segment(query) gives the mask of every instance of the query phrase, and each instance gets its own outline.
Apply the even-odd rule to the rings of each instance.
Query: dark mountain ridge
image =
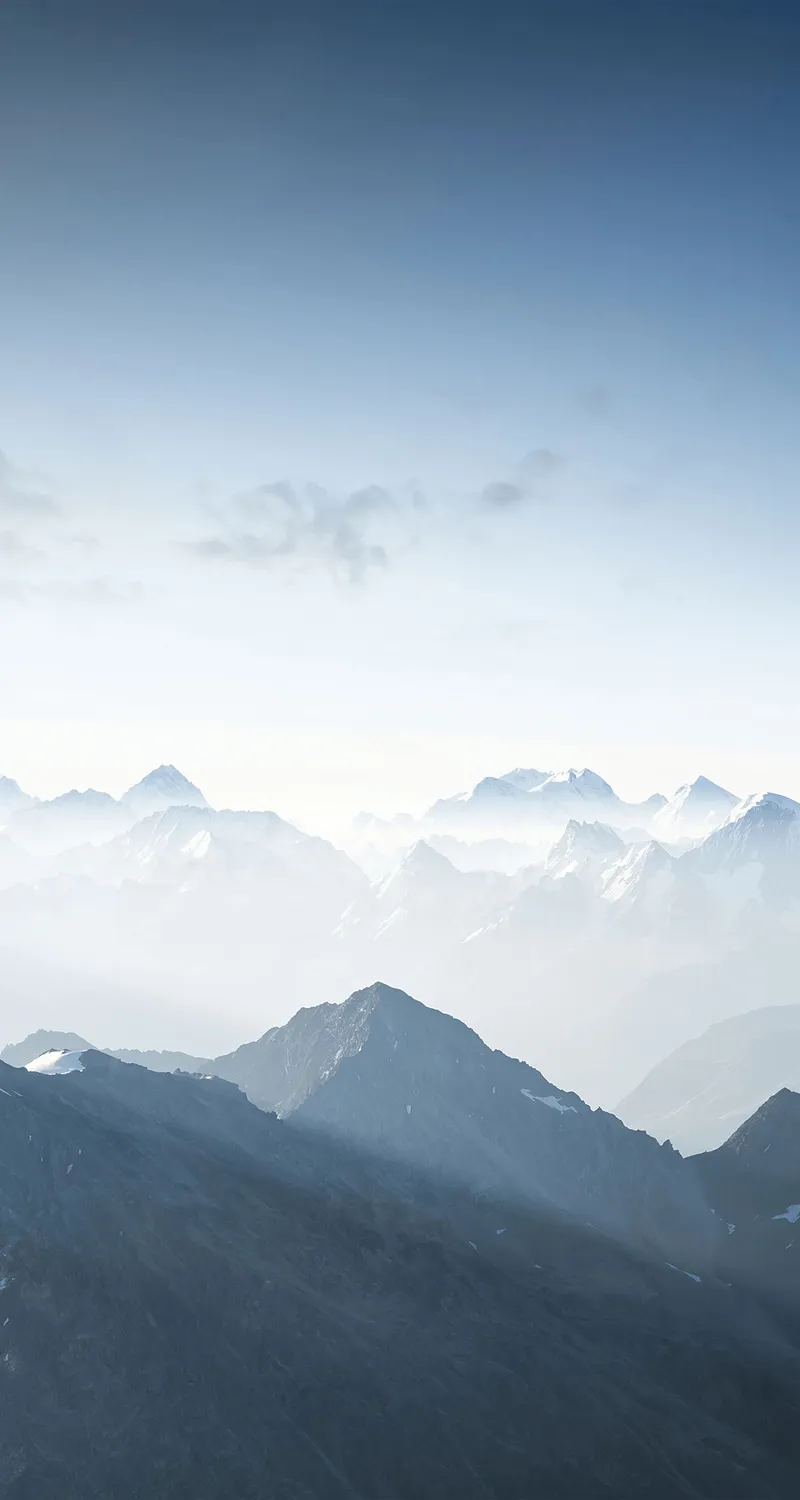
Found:
[[[212,1071],[239,1084],[255,1104],[411,1166],[439,1172],[478,1191],[513,1193],[575,1216],[645,1245],[668,1244],[674,1253],[708,1257],[715,1229],[696,1183],[677,1153],[640,1132],[629,1131],[615,1116],[588,1108],[578,1096],[558,1089],[533,1067],[487,1047],[465,1024],[383,984],[375,984],[339,1004],[301,1010],[286,1024],[211,1064]]]
[[[218,1079],[154,1073],[87,1051],[80,1070],[52,1078],[0,1066],[0,1236],[0,1373],[5,1411],[0,1433],[0,1492],[10,1500],[181,1500],[375,1500],[519,1500],[537,1493],[560,1500],[692,1495],[774,1499],[793,1493],[800,1448],[794,1412],[800,1399],[800,1359],[778,1326],[738,1292],[634,1255],[602,1235],[524,1206],[474,1196],[310,1130],[254,1108],[237,1088]]]
[[[762,1296],[791,1303],[795,1320],[800,1327],[800,1094],[784,1088],[762,1105],[719,1149],[691,1158],[707,1199],[727,1231],[716,1253],[718,1274],[758,1288]]]

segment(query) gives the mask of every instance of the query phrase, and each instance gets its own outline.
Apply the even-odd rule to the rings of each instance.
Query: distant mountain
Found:
[[[562,879],[567,875],[574,874],[594,882],[608,865],[623,856],[626,851],[625,843],[613,829],[602,823],[582,823],[573,819],[568,823],[562,836],[552,848],[545,864],[545,874],[552,879]]]
[[[72,790],[48,801],[35,801],[19,791],[15,782],[0,781],[0,826],[5,822],[7,835],[24,854],[50,858],[81,845],[99,846],[132,827],[139,819],[174,806],[208,807],[202,793],[172,766],[162,766],[147,776],[117,801],[109,794],[91,788],[83,792]]]
[[[701,775],[692,783],[681,786],[671,800],[657,811],[652,821],[652,831],[657,838],[667,842],[704,838],[727,818],[739,801],[736,796]]]
[[[583,971],[587,992],[595,997],[605,982],[605,1006],[579,1017],[573,1030],[554,1051],[555,1068],[567,1072],[584,1096],[615,1110],[662,1061],[707,1028],[756,1008],[759,1001],[782,1009],[797,1002],[797,975],[800,970],[800,934],[770,926],[745,936],[732,929],[696,935],[688,942],[685,927],[664,927],[659,935],[646,926],[638,927],[634,916],[632,923],[626,918],[617,926],[616,971],[608,961],[608,932],[602,935],[599,957],[594,947]],[[616,991],[609,991],[609,978],[617,978]],[[705,914],[701,905],[697,918],[697,928]],[[731,1119],[723,1136],[734,1126]]]
[[[207,808],[208,803],[200,790],[173,766],[161,766],[151,772],[124,794],[122,800],[140,819],[176,806],[191,806]]]
[[[5,1500],[119,1500],[281,1496],[281,1500],[457,1496],[459,1500],[501,1500],[537,1494],[564,1500],[679,1494],[789,1500],[800,1464],[800,1357],[786,1325],[766,1316],[744,1291],[697,1278],[695,1268],[636,1256],[590,1228],[523,1205],[473,1195],[302,1126],[255,1110],[237,1089],[218,1080],[159,1075],[87,1051],[78,1070],[44,1075],[0,1066],[4,1185],[0,1201],[0,1364],[3,1386],[0,1480]],[[525,1100],[557,1121],[577,1118]]]
[[[90,788],[83,792],[72,790],[50,801],[43,801],[23,808],[10,816],[5,829],[15,845],[32,855],[53,856],[68,848],[81,844],[100,845],[131,824],[130,813],[110,795]]]
[[[727,1232],[717,1253],[718,1274],[759,1285],[773,1299],[788,1295],[800,1302],[800,1093],[783,1089],[763,1104],[719,1149],[691,1158],[708,1200]]]
[[[591,1110],[575,1095],[562,1092],[530,1066],[489,1049],[476,1034],[460,1022],[380,983],[352,995],[346,1003],[302,1010],[289,1022],[213,1064],[214,1071],[244,1088],[254,1103],[416,1168],[438,1172],[478,1190],[511,1193],[590,1220],[596,1225],[640,1242],[680,1244],[696,1256],[707,1254],[712,1226],[679,1156],[643,1134],[629,1132],[614,1116]]]
[[[4,826],[12,814],[34,804],[35,799],[22,791],[17,782],[5,776],[0,776],[0,828]]]
[[[498,777],[488,777],[479,782],[471,792],[440,800],[429,809],[425,821],[436,831],[461,832],[463,836],[479,836],[481,831],[498,834],[540,829],[561,830],[569,820],[588,821],[598,820],[623,827],[648,822],[666,801],[659,793],[641,804],[627,804],[618,797],[608,782],[588,768],[572,769],[550,773],[519,769]]]
[[[104,1050],[111,1056],[122,1062],[139,1066],[155,1072],[171,1073],[177,1071],[207,1075],[213,1071],[213,1064],[211,1060],[178,1051],[162,1050],[119,1049],[109,1048]]]
[[[699,877],[717,917],[729,922],[738,921],[745,912],[776,914],[788,907],[800,908],[800,804],[773,792],[750,797],[739,803],[723,824],[699,845],[683,856],[681,863],[686,872]]]
[[[202,887],[233,890],[240,894],[243,884],[256,891],[263,883],[284,879],[289,868],[306,882],[306,900],[311,903],[322,882],[331,886],[331,916],[337,915],[350,895],[368,883],[347,856],[322,839],[307,835],[270,812],[235,812],[185,805],[143,817],[135,826],[98,849],[74,850],[60,861],[61,871],[88,876],[105,884],[117,885],[126,880],[185,891]]]
[[[420,840],[411,848],[390,875],[363,891],[343,915],[340,929],[343,935],[375,943],[399,942],[415,951],[461,942],[479,925],[499,910],[512,898],[516,888],[510,877],[484,870],[469,872],[461,871],[426,841]]]
[[[547,845],[537,842],[522,843],[500,838],[467,842],[450,835],[429,834],[425,842],[433,849],[444,856],[458,869],[465,873],[488,872],[516,875],[525,870],[531,870],[543,861]]]
[[[547,779],[549,773],[532,770],[517,769],[501,777],[485,777],[469,792],[438,800],[427,812],[424,820],[436,829],[467,828],[472,825],[479,829],[483,822],[492,827],[499,821],[506,821],[525,806],[527,794]]]
[[[512,786],[522,792],[528,792],[539,786],[549,778],[549,773],[530,768],[516,768],[504,774],[500,779],[504,783]],[[487,784],[492,782],[492,778],[487,778]]]
[[[672,898],[677,877],[677,863],[659,843],[652,841],[631,847],[620,859],[607,866],[601,878],[601,896],[618,914],[636,914],[643,920],[659,923],[670,914]]]
[[[207,1073],[212,1066],[209,1060],[192,1056],[183,1052],[129,1049],[97,1048],[77,1034],[70,1032],[39,1030],[20,1042],[6,1045],[0,1053],[0,1060],[14,1067],[27,1067],[45,1054],[74,1053],[79,1054],[85,1051],[103,1051],[106,1055],[159,1072],[185,1071]]]
[[[699,1037],[684,1044],[648,1073],[642,1082],[620,1102],[615,1111],[630,1127],[645,1130],[659,1140],[669,1139],[684,1155],[716,1149],[770,1097],[785,1087],[800,1092],[800,1005],[782,1005],[749,1012],[711,1026]]]
[[[0,889],[4,889],[19,883],[32,883],[40,872],[41,860],[16,844],[5,832],[0,832]]]
[[[90,1050],[91,1044],[76,1033],[50,1030],[39,1030],[26,1037],[23,1041],[6,1045],[0,1053],[0,1060],[11,1066],[24,1067],[47,1052]]]

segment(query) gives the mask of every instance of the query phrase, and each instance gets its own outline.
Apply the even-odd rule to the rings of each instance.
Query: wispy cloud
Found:
[[[254,567],[270,567],[282,561],[301,567],[322,566],[347,583],[362,583],[372,571],[387,567],[398,528],[407,509],[420,509],[417,494],[408,502],[399,499],[380,485],[371,485],[339,497],[316,485],[297,487],[287,481],[276,481],[235,497],[217,518],[214,531],[190,544],[194,554],[209,561],[239,563]]]
[[[0,532],[0,557],[4,562],[23,565],[40,559],[45,555],[39,548],[29,545],[14,531],[3,528]]]
[[[137,581],[118,581],[106,575],[81,579],[53,578],[37,583],[28,583],[15,578],[0,578],[0,603],[9,603],[30,605],[54,603],[70,605],[113,606],[125,605],[137,602],[145,595],[144,585]]]
[[[506,511],[515,509],[525,502],[544,499],[546,495],[546,483],[564,461],[549,449],[539,448],[527,452],[507,477],[490,481],[481,489],[480,502],[485,509],[496,511]]]
[[[61,509],[52,496],[30,485],[20,471],[13,467],[4,454],[0,451],[0,516],[22,519],[39,519],[57,516]]]
[[[607,388],[601,385],[594,385],[578,391],[576,399],[578,404],[584,412],[597,419],[604,419],[611,415],[613,406],[612,398]]]

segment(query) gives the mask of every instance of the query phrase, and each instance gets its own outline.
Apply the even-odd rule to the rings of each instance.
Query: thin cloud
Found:
[[[597,419],[605,419],[611,414],[613,405],[611,396],[608,390],[602,385],[593,385],[578,392],[576,399],[580,407],[589,415]]]
[[[4,454],[0,451],[0,515],[21,519],[45,519],[60,514],[60,508],[52,496],[32,488],[26,482],[23,475],[13,467]]]
[[[5,529],[0,531],[0,557],[6,562],[24,564],[41,559],[44,555],[41,550],[26,543],[15,531]]]
[[[500,510],[512,508],[521,503],[526,497],[526,492],[521,485],[507,481],[493,481],[483,487],[481,494],[481,500],[483,505],[489,508]]]
[[[118,580],[106,575],[81,579],[52,579],[31,591],[39,598],[72,603],[102,605],[123,605],[136,602],[143,597],[145,590],[141,582]]]
[[[32,605],[38,603],[50,603],[103,606],[116,606],[134,603],[144,596],[144,585],[136,581],[117,581],[105,575],[91,578],[79,579],[53,578],[40,583],[24,583],[16,579],[0,578],[0,602]]]
[[[190,550],[200,558],[264,568],[286,561],[302,568],[322,566],[347,583],[362,583],[372,571],[388,567],[391,541],[406,507],[382,486],[371,485],[339,497],[314,484],[298,488],[287,481],[276,481],[235,497],[218,520],[218,530],[191,543]]]
[[[508,478],[493,480],[484,486],[480,494],[480,502],[483,508],[496,511],[513,510],[527,501],[545,499],[547,481],[561,467],[563,460],[548,448],[532,449],[522,457]]]

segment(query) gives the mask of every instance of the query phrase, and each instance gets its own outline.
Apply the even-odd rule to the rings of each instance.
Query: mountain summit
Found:
[[[681,786],[670,801],[658,811],[653,821],[653,831],[659,837],[668,841],[673,840],[704,837],[723,822],[737,805],[737,799],[735,795],[701,775],[694,782]]]
[[[505,1193],[586,1219],[614,1234],[642,1243],[679,1244],[702,1256],[712,1231],[709,1214],[679,1154],[641,1133],[630,1132],[613,1115],[591,1110],[578,1096],[558,1089],[533,1067],[491,1049],[462,1022],[418,1002],[400,990],[378,983],[352,994],[346,1002],[301,1010],[287,1023],[213,1064],[213,1071],[243,1087],[253,1102],[392,1160],[444,1176],[479,1191]]]
[[[133,786],[124,794],[122,801],[133,809],[140,818],[177,806],[208,807],[208,803],[200,790],[173,765],[162,765],[149,773],[138,783]]]

